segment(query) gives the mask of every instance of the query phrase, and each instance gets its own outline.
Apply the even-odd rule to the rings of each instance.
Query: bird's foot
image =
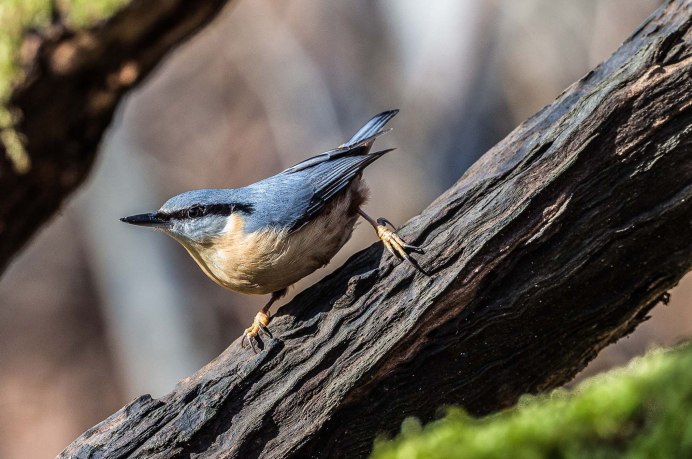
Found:
[[[260,311],[256,315],[251,326],[245,329],[241,342],[241,346],[245,348],[246,339],[255,353],[257,353],[257,350],[255,346],[255,341],[260,331],[266,333],[271,339],[272,335],[267,327],[270,321],[270,317],[269,312]]]
[[[388,251],[398,258],[403,259],[407,261],[420,271],[424,272],[416,262],[410,257],[409,252],[424,253],[422,248],[407,243],[393,230],[388,228],[387,224],[393,228],[395,226],[384,217],[377,218],[377,225],[375,228],[377,235],[382,241]]]

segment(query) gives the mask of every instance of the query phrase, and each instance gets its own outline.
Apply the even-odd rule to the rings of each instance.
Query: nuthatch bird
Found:
[[[361,178],[363,169],[393,149],[370,153],[370,149],[377,137],[389,131],[381,129],[399,110],[385,111],[372,118],[345,144],[299,163],[276,175],[242,188],[232,189],[207,189],[188,191],[169,199],[158,211],[121,218],[122,222],[155,228],[170,236],[183,245],[205,273],[218,284],[230,290],[248,294],[271,294],[271,298],[256,316],[251,326],[245,330],[243,340],[248,339],[254,349],[253,340],[261,330],[266,332],[270,319],[269,309],[275,301],[285,295],[289,286],[327,264],[350,237],[359,215],[371,224],[389,252],[409,262],[420,269],[408,252],[422,253],[422,249],[405,243],[388,225],[393,225],[384,218],[373,219],[361,209],[367,198],[368,190]]]

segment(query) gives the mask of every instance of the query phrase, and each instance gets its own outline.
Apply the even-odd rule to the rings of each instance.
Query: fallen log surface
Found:
[[[223,354],[158,400],[144,395],[80,436],[60,457],[357,457],[369,454],[376,434],[396,432],[403,418],[412,414],[427,422],[444,404],[457,404],[478,415],[513,405],[521,394],[544,391],[569,381],[600,349],[632,331],[654,305],[667,299],[667,292],[692,266],[692,78],[692,6],[688,0],[666,2],[609,58],[489,151],[452,187],[400,231],[407,240],[427,249],[418,260],[429,276],[396,261],[377,244],[355,255],[342,267],[279,310],[271,325],[273,339],[264,338],[258,355],[234,342]]]

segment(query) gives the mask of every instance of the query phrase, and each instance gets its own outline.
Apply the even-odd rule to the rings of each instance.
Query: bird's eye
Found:
[[[187,214],[188,218],[195,218],[200,217],[204,215],[204,208],[201,206],[193,206],[188,209]]]

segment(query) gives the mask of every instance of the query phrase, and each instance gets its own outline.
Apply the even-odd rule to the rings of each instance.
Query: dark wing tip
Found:
[[[375,116],[378,117],[382,117],[389,116],[390,118],[394,116],[399,113],[400,110],[398,109],[390,109],[392,110],[387,110]]]
[[[379,156],[381,156],[388,153],[396,150],[398,148],[391,148],[383,150],[382,150],[371,153],[370,152],[368,156],[374,155]]]

